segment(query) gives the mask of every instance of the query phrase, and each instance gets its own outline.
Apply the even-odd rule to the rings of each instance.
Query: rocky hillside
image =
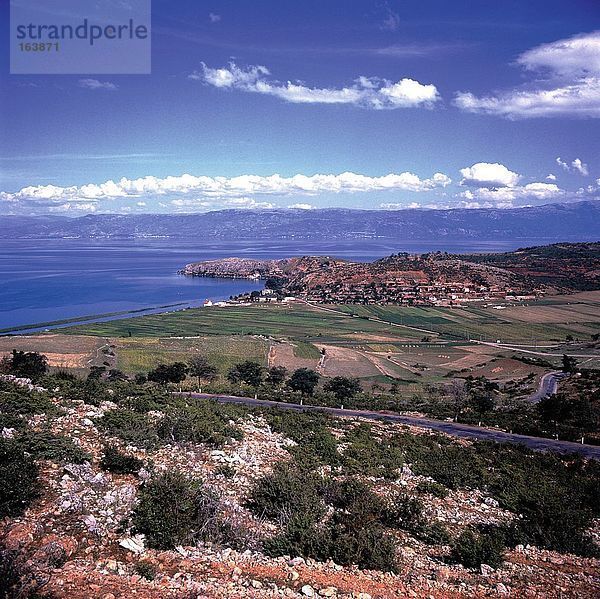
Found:
[[[302,296],[310,293],[318,288],[361,287],[372,286],[394,288],[399,286],[459,284],[467,286],[497,286],[504,289],[523,290],[531,289],[527,278],[498,267],[466,261],[458,257],[440,254],[429,254],[420,256],[396,255],[370,263],[356,262],[321,256],[308,256],[278,260],[262,260],[234,258],[207,261],[189,264],[180,272],[186,276],[276,279],[285,293]]]
[[[0,596],[82,599],[158,598],[309,597],[381,598],[402,597],[597,597],[600,593],[598,546],[597,476],[592,466],[571,458],[546,457],[517,448],[460,442],[416,428],[338,420],[272,410],[253,412],[176,398],[155,387],[119,382],[85,382],[57,376],[41,379],[37,386],[5,376],[0,397]]]
[[[542,284],[563,289],[592,290],[600,288],[600,241],[590,243],[563,243],[519,249],[513,252],[490,254],[484,254],[463,256],[463,259],[481,264],[502,268]]]
[[[571,244],[567,243],[521,249],[513,252],[490,254],[456,255],[444,253],[432,253],[419,255],[397,254],[369,263],[348,261],[324,256],[308,256],[278,260],[262,260],[238,258],[204,261],[186,265],[181,273],[188,276],[240,278],[278,279],[285,292],[302,296],[322,287],[371,286],[395,288],[399,286],[461,284],[467,287],[482,286],[529,293],[541,288],[553,288],[564,292],[600,288],[600,242]]]

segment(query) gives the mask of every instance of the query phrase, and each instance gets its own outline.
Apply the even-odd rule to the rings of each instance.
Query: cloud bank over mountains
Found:
[[[0,192],[0,213],[57,213],[154,211],[195,212],[226,208],[268,208],[288,206],[310,209],[315,205],[300,198],[315,198],[320,204],[341,206],[346,205],[346,197],[356,194],[371,194],[395,195],[394,201],[383,201],[378,205],[383,208],[433,207],[509,207],[517,204],[597,198],[599,194],[598,182],[574,191],[566,191],[553,182],[531,181],[500,163],[479,162],[459,170],[461,178],[456,186],[449,175],[438,172],[424,179],[409,171],[378,176],[370,176],[349,172],[334,174],[295,175],[290,177],[274,174],[269,176],[249,175],[226,177],[197,176],[189,174],[161,178],[153,176],[73,186],[42,185],[25,187],[15,192]],[[568,168],[580,170],[584,163],[576,158]],[[426,199],[417,203],[410,194],[426,194]],[[402,201],[395,199],[400,192]]]

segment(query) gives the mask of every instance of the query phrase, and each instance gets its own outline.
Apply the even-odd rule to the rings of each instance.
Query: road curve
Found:
[[[375,411],[345,409],[320,406],[315,406],[255,399],[250,397],[197,393],[177,393],[199,399],[212,400],[222,403],[242,404],[247,406],[276,408],[300,411],[313,411],[327,413],[337,417],[352,418],[362,418],[415,426],[442,432],[453,436],[478,440],[486,440],[501,443],[510,443],[521,444],[532,449],[542,451],[553,451],[561,453],[578,453],[587,458],[600,460],[600,446],[596,446],[578,443],[510,433],[498,430],[451,422]]]
[[[532,403],[537,403],[546,397],[557,393],[558,385],[559,381],[567,376],[565,373],[558,371],[546,373],[541,377],[538,389],[526,399]]]

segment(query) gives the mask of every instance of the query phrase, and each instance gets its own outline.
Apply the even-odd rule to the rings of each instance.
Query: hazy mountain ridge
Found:
[[[5,216],[0,218],[0,238],[10,239],[21,238],[145,238],[149,237],[188,238],[200,237],[204,240],[277,239],[316,240],[381,238],[415,240],[432,238],[457,240],[480,239],[545,239],[549,241],[590,240],[597,238],[600,227],[600,201],[587,201],[570,204],[551,204],[533,207],[505,209],[462,209],[442,210],[412,209],[391,211],[377,210],[357,210],[337,208],[308,210],[288,209],[258,210],[227,210],[196,214],[172,215],[155,214],[125,215],[97,214],[74,218],[59,216]]]

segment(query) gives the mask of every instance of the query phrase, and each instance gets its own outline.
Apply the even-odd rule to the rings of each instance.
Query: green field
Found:
[[[234,337],[218,336],[199,339],[145,338],[129,338],[115,340],[118,359],[117,365],[119,369],[129,373],[146,372],[154,368],[160,363],[170,363],[178,361],[186,362],[196,354],[204,356],[224,375],[235,364],[245,360],[253,360],[265,365],[269,346],[265,340],[249,337]]]
[[[499,311],[486,307],[451,308],[343,305],[325,307],[356,317],[350,318],[330,311],[295,305],[241,306],[200,308],[75,326],[62,330],[68,334],[97,335],[107,337],[187,337],[211,335],[263,335],[309,342],[317,340],[322,343],[355,340],[362,334],[366,340],[373,335],[419,340],[425,335],[440,335],[449,340],[475,339],[485,341],[519,342],[562,341],[569,335],[584,338],[599,330],[599,323],[582,321],[581,314],[564,304],[566,310],[573,310],[573,321],[561,323],[547,322],[524,322],[513,317],[510,311]],[[301,357],[315,357],[315,352],[308,347],[299,347]],[[544,305],[533,305],[530,309],[538,310],[541,314],[546,309]],[[369,320],[372,316],[385,322]],[[385,323],[401,325],[392,327]]]
[[[186,310],[164,314],[151,315],[71,327],[60,331],[67,334],[94,335],[106,337],[187,337],[211,335],[261,335],[308,341],[331,342],[364,334],[390,333],[390,327],[384,324],[361,319],[353,319],[337,314],[299,306],[291,306],[269,305],[270,306],[212,307]],[[396,329],[391,331],[391,335],[417,339],[423,335],[407,329],[400,332]]]
[[[519,342],[542,341],[563,341],[568,334],[577,337],[583,335],[588,336],[598,329],[597,323],[533,323],[512,319],[503,312],[483,307],[443,308],[426,307],[368,306],[340,305],[335,309],[363,317],[376,317],[391,323],[422,329],[436,333],[446,338],[459,340],[473,339],[485,341]]]

